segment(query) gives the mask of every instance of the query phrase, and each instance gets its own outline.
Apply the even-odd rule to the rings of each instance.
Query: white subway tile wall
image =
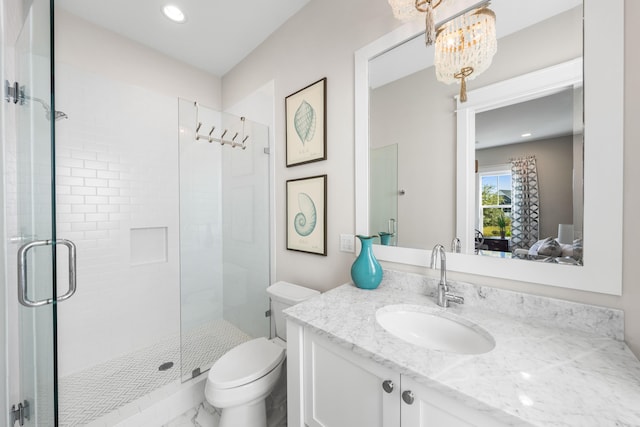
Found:
[[[263,316],[269,305],[265,290],[269,283],[269,218],[257,212],[268,212],[268,163],[263,148],[268,146],[268,127],[253,123],[251,149],[224,152],[218,144],[197,143],[191,134],[183,135],[183,131],[194,128],[193,104],[89,73],[66,64],[56,64],[57,93],[56,108],[66,113],[70,119],[58,123],[56,138],[56,222],[58,237],[73,240],[77,246],[78,293],[58,308],[61,425],[109,425],[115,421],[136,423],[136,414],[155,401],[154,390],[190,376],[194,368],[204,371],[228,350],[254,336],[268,335],[269,319]],[[62,293],[66,288],[66,249],[59,248],[58,283]],[[223,122],[220,113],[204,109],[202,119]],[[158,365],[171,360],[175,365],[168,371],[158,371]],[[229,244],[223,255],[223,240]]]
[[[178,192],[177,100],[151,91],[91,74],[65,64],[56,64],[57,91],[56,108],[66,113],[70,119],[58,122],[56,138],[57,237],[73,240],[77,244],[78,290],[76,295],[59,307],[59,373],[63,377],[153,345],[179,333],[179,263],[178,256],[179,196]],[[160,228],[166,231],[166,255],[164,260],[150,264],[131,265],[131,229]],[[64,289],[66,255],[60,253],[59,288]],[[144,247],[142,253],[134,252],[133,256],[145,260]]]

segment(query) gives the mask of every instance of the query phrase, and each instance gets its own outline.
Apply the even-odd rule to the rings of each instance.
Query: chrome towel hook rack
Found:
[[[246,143],[249,138],[249,135],[245,135],[245,117],[241,117],[242,127],[241,132],[236,130],[232,140],[225,139],[225,137],[229,131],[228,129],[224,129],[224,130],[219,138],[213,136],[216,129],[216,125],[212,125],[211,129],[207,135],[200,134],[200,130],[203,124],[199,119],[199,106],[197,102],[193,102],[196,109],[196,115],[195,138],[197,141],[201,139],[206,140],[210,143],[217,142],[223,145],[229,145],[233,148],[239,147],[245,150],[246,148]],[[235,141],[241,133],[241,141]]]

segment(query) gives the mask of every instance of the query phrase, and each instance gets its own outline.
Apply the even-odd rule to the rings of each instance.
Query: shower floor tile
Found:
[[[180,337],[172,337],[144,349],[62,378],[59,382],[59,412],[60,426],[82,426],[116,411],[120,412],[120,418],[126,417],[128,412],[137,413],[143,409],[137,400],[168,384],[181,378]],[[183,347],[183,363],[188,369],[184,378],[191,378],[189,372],[198,367],[203,372],[231,348],[252,338],[229,322],[219,319],[184,334]],[[172,360],[173,367],[165,371],[159,371],[158,366]]]
[[[191,378],[194,369],[199,368],[201,372],[208,370],[212,365],[216,361],[232,348],[253,338],[225,320],[206,324],[190,331],[184,331],[182,345],[183,352],[182,367],[183,380]]]

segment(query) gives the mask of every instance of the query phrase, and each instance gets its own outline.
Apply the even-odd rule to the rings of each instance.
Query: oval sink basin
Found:
[[[483,354],[495,348],[495,341],[489,333],[477,325],[456,316],[438,311],[429,311],[427,307],[417,306],[399,305],[383,307],[376,312],[376,320],[383,328],[393,335],[407,342],[430,349],[460,354]]]

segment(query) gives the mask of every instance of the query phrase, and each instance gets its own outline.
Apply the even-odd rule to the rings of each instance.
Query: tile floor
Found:
[[[161,427],[219,427],[220,411],[204,401],[197,407],[190,410],[168,423]],[[286,374],[283,373],[270,396],[268,396],[265,403],[267,415],[267,427],[287,427]],[[284,367],[283,372],[286,372],[286,367]]]
[[[180,352],[180,337],[172,337],[134,353],[115,359],[61,379],[59,385],[59,398],[60,426],[83,426],[102,417],[106,417],[124,407],[181,377],[181,359],[184,364],[185,379],[191,378],[190,372],[198,366],[203,373],[218,359],[231,348],[252,338],[225,320],[218,320],[185,334],[182,347],[182,360]],[[159,371],[159,366],[166,362],[173,362],[173,367],[164,371]],[[200,418],[205,416],[203,411]]]
[[[218,427],[220,417],[218,411],[205,402],[203,402],[196,408],[190,410],[181,416],[161,427]]]

